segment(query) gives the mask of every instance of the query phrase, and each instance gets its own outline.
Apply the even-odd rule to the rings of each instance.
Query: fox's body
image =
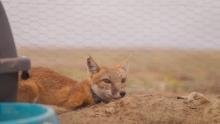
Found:
[[[31,78],[27,80],[23,81],[21,81],[19,86],[18,101],[27,102],[33,102],[51,105],[55,105],[60,106],[67,108],[75,108],[81,106],[79,105],[88,104],[92,104],[94,103],[91,95],[89,91],[91,86],[90,81],[86,80],[80,83],[69,78],[59,74],[47,68],[37,67],[39,68],[33,68],[31,71]]]
[[[74,109],[83,105],[91,105],[97,103],[97,101],[110,101],[113,99],[122,98],[125,94],[125,84],[124,84],[126,76],[126,69],[121,66],[111,68],[105,67],[99,67],[94,61],[91,57],[87,59],[87,65],[89,69],[91,76],[87,79],[81,82],[78,82],[71,79],[51,70],[47,68],[39,67],[31,69],[31,75],[30,79],[19,82],[19,87],[17,100],[21,102],[32,102],[63,107],[69,109]]]

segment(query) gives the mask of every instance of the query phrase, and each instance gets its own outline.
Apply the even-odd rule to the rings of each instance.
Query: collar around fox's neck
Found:
[[[101,103],[102,102],[107,103],[109,102],[103,99],[97,95],[92,87],[93,83],[90,77],[89,79],[86,80],[89,82],[89,85],[92,98],[95,104]]]
[[[90,84],[90,90],[92,98],[95,104],[97,104],[101,102],[107,103],[109,102],[103,99],[99,96],[98,96],[94,90],[94,88],[92,86],[93,82],[90,80],[91,81]]]
[[[103,101],[103,99],[97,95],[95,93],[92,89],[91,87],[90,91],[91,90],[92,97],[95,104],[97,104]]]

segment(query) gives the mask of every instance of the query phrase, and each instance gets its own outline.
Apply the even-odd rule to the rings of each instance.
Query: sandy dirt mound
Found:
[[[141,94],[136,94],[130,95],[122,99],[114,101],[110,103],[106,104],[102,103],[89,107],[59,115],[59,117],[61,124],[210,124],[214,123],[219,124],[220,122],[220,99],[216,97],[209,101],[211,102],[197,102],[201,99],[194,100],[196,101],[187,102],[183,99],[177,99],[177,96],[173,95],[164,95],[153,93],[143,93]]]

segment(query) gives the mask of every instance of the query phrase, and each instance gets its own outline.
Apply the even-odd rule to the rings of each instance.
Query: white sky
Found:
[[[65,46],[72,47],[167,47],[190,48],[220,48],[220,0],[139,0],[75,0],[3,0],[11,25],[14,35],[14,37],[18,47],[27,46],[37,46],[60,47]]]

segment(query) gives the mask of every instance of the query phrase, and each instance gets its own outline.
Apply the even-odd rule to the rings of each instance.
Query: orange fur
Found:
[[[43,104],[63,107],[67,109],[74,109],[83,105],[91,105],[97,102],[94,97],[94,94],[100,99],[104,102],[106,101],[110,101],[113,99],[117,99],[125,96],[125,86],[126,70],[125,66],[118,66],[110,68],[106,67],[99,67],[93,59],[90,56],[87,60],[87,64],[89,71],[91,75],[88,79],[81,82],[78,82],[60,74],[51,70],[47,68],[41,67],[36,67],[31,69],[30,76],[29,80],[21,80],[19,83],[18,94],[17,101],[22,102],[40,103]]]
[[[59,74],[47,68],[39,67],[31,69],[31,78],[20,82],[19,87],[17,100],[21,102],[33,102],[51,105],[55,105],[60,106],[67,108],[74,108],[78,107],[84,103],[91,104],[93,103],[93,100],[89,90],[90,90],[90,84],[89,80],[86,80],[80,83],[69,78]]]

